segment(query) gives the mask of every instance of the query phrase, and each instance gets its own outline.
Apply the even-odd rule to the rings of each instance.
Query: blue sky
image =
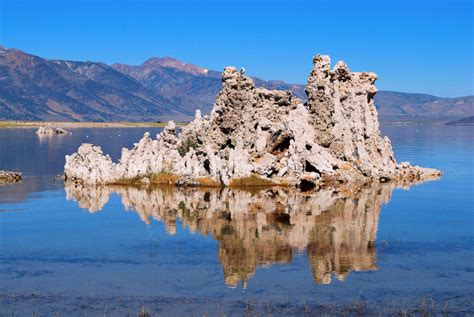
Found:
[[[379,74],[378,89],[427,93],[448,97],[474,94],[473,81],[473,0],[453,0],[347,1],[257,0],[142,1],[82,0],[47,1],[0,0],[0,44],[49,58],[100,61],[108,63],[116,62],[138,64],[153,56],[170,56],[211,69],[220,70],[226,65],[244,66],[249,74],[266,79],[280,79],[294,83],[305,83],[311,68],[311,57],[317,53],[330,54],[334,63],[343,58],[354,71],[373,71]]]

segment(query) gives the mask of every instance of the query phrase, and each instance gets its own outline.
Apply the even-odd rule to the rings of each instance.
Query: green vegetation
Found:
[[[263,178],[257,174],[253,174],[251,175],[247,177],[239,178],[232,179],[230,182],[230,187],[237,187],[256,186],[275,186],[282,185],[271,180]]]
[[[132,178],[120,178],[113,183],[109,185],[136,185],[144,183],[142,181],[144,177],[137,177],[139,176]]]
[[[178,153],[179,153],[181,157],[183,157],[188,153],[191,148],[196,149],[197,145],[196,141],[194,138],[190,137],[181,143],[181,144],[178,148]]]
[[[151,183],[154,184],[175,184],[179,177],[177,175],[167,172],[161,172],[157,174],[153,174],[148,177],[149,178]]]
[[[155,185],[175,185],[179,178],[178,175],[168,172],[160,172],[160,173],[134,177],[135,178],[122,178],[109,185],[144,185],[148,184]],[[246,188],[270,186],[287,186],[286,183],[277,182],[262,177],[256,174],[253,174],[247,177],[232,179],[230,182],[230,187],[239,187]],[[200,187],[223,187],[224,185],[210,177],[198,177],[197,181]]]
[[[216,181],[210,177],[199,177],[198,180],[200,186],[203,187],[221,187],[223,186],[220,182]]]
[[[155,174],[151,174],[143,176],[139,176],[132,178],[122,178],[109,185],[132,185],[155,184],[162,184],[171,185],[175,184],[179,177],[177,175],[167,172],[162,172]]]
[[[4,128],[11,127],[13,123],[12,122],[4,121],[0,121],[0,128]]]

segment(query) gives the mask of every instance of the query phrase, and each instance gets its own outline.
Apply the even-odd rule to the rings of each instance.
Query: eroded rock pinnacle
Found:
[[[154,140],[148,133],[131,149],[123,149],[120,161],[116,164],[97,147],[87,144],[81,145],[78,152],[66,157],[65,172],[66,179],[89,184],[166,183],[185,185],[220,186],[261,185],[294,185],[306,189],[372,181],[409,180],[421,180],[440,176],[441,171],[413,166],[408,163],[397,163],[389,139],[381,136],[377,114],[374,104],[376,74],[367,72],[351,72],[345,62],[339,62],[331,69],[329,56],[316,55],[306,89],[308,101],[304,104],[292,97],[291,92],[256,88],[254,82],[242,72],[233,67],[226,67],[222,75],[222,88],[217,97],[211,115],[204,116],[198,111],[194,120],[176,136],[176,127],[172,120]]]

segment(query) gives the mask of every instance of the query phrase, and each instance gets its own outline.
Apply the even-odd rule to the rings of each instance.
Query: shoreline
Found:
[[[0,121],[0,128],[37,128],[43,126],[47,126],[67,128],[125,128],[148,127],[165,127],[168,122],[71,122],[49,121]],[[181,127],[187,125],[187,122],[177,122],[176,125]]]
[[[68,128],[126,128],[149,127],[165,127],[168,121],[158,122],[98,122],[84,121],[78,122],[56,121],[4,121],[0,120],[0,129],[5,128],[38,128],[42,126],[46,126]],[[380,126],[406,126],[429,125],[471,126],[474,124],[448,124],[444,121],[380,121]],[[183,127],[189,124],[188,122],[176,122],[176,126]]]

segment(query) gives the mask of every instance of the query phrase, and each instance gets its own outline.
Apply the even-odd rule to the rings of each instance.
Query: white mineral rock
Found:
[[[37,135],[42,136],[49,136],[61,134],[65,134],[69,133],[65,130],[59,127],[55,128],[48,126],[40,126],[36,132]]]
[[[10,171],[0,170],[0,184],[6,184],[10,183],[19,182],[20,181],[22,177],[22,173],[18,172]]]
[[[176,136],[176,125],[171,120],[155,140],[147,133],[131,150],[123,149],[120,161],[114,164],[100,149],[89,144],[83,144],[78,152],[66,157],[65,174],[67,179],[88,184],[111,184],[131,180],[146,183],[160,181],[162,175],[173,175],[172,181],[176,184],[193,185],[232,185],[236,181],[251,180],[250,185],[261,182],[279,185],[297,185],[305,189],[344,183],[363,183],[375,180],[383,182],[398,179],[418,180],[440,176],[440,171],[396,163],[389,139],[381,136],[374,102],[376,73],[352,73],[344,62],[338,62],[331,71],[329,56],[316,55],[314,59],[314,67],[309,77],[306,89],[308,101],[304,104],[292,97],[291,92],[256,88],[252,79],[232,67],[226,67],[222,75],[222,88],[217,97],[210,116],[201,116],[200,111],[196,111],[195,119]]]

